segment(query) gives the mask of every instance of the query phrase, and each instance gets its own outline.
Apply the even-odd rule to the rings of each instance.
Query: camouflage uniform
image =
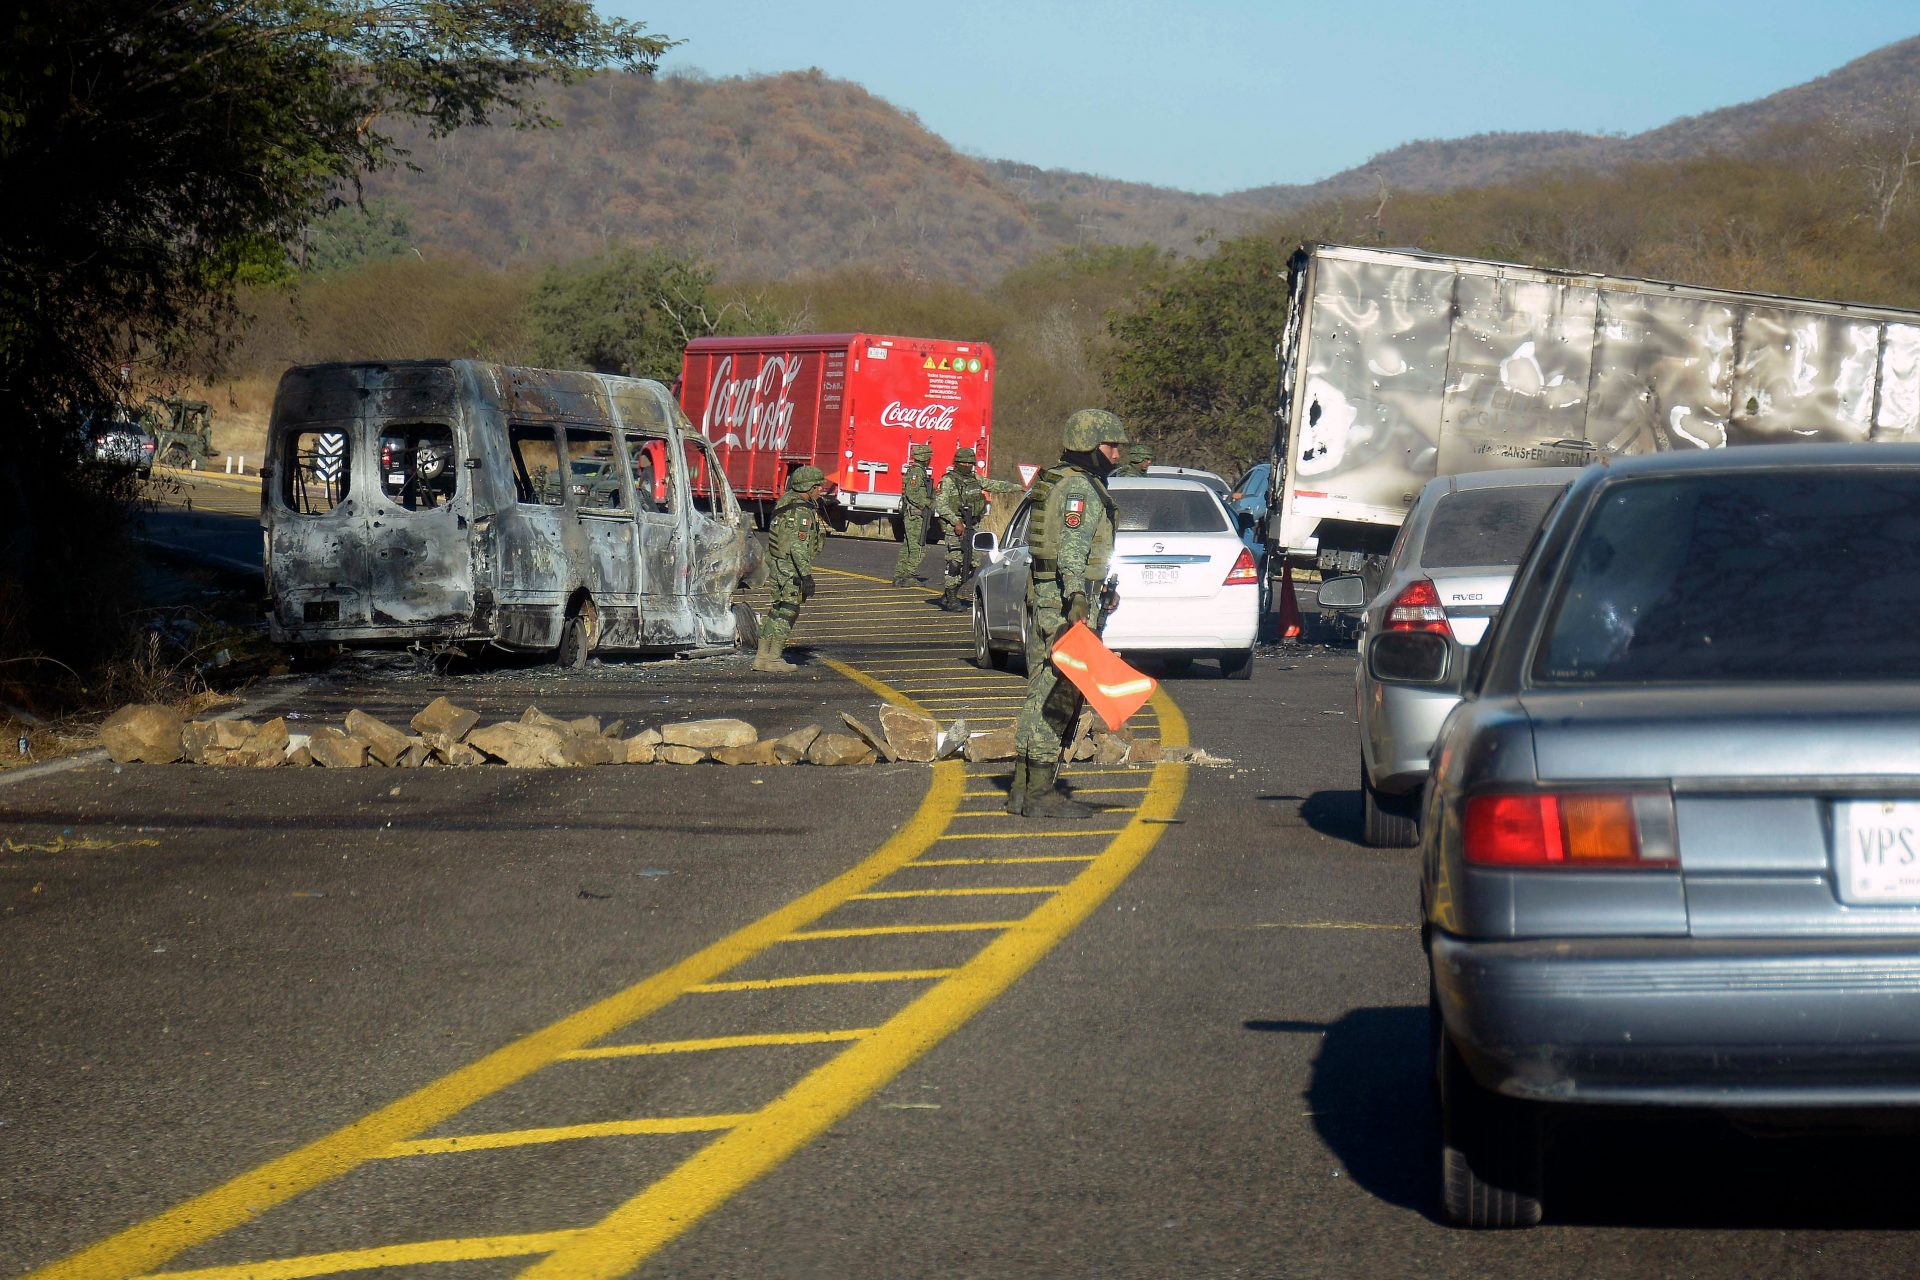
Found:
[[[1143,477],[1148,474],[1147,469],[1154,463],[1154,450],[1152,445],[1143,442],[1131,445],[1126,452],[1126,461],[1113,472],[1114,478],[1127,477]]]
[[[934,512],[942,523],[945,560],[941,607],[949,611],[964,609],[958,598],[958,588],[974,571],[974,556],[971,538],[988,509],[988,497],[974,468],[975,451],[964,447],[956,450],[953,465],[941,479],[934,503]]]
[[[903,544],[896,562],[892,582],[894,586],[907,586],[917,572],[925,553],[926,520],[933,502],[933,491],[929,469],[932,453],[931,444],[914,444],[911,449],[911,461],[903,473],[901,494],[902,500]]]
[[[1068,419],[1063,460],[1037,476],[1029,492],[1033,508],[1028,529],[1031,570],[1027,594],[1028,687],[1016,728],[1016,758],[1007,812],[1030,817],[1086,818],[1093,812],[1055,789],[1063,743],[1084,701],[1078,689],[1057,672],[1050,659],[1053,642],[1075,620],[1084,619],[1096,632],[1103,623],[1102,595],[1114,542],[1115,512],[1113,500],[1099,477],[1083,464],[1097,458],[1100,443],[1125,443],[1125,429],[1111,413],[1082,409]]]
[[[767,580],[771,596],[771,609],[760,621],[760,643],[754,671],[791,671],[797,669],[781,657],[787,638],[798,620],[801,604],[813,594],[812,562],[824,543],[825,525],[816,505],[817,491],[824,482],[824,474],[818,467],[800,467],[789,479],[786,491],[776,504],[769,525]]]

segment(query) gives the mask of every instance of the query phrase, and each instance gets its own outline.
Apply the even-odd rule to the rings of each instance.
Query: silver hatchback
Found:
[[[1423,934],[1429,959],[1446,1213],[1469,1226],[1526,1226],[1541,1217],[1546,1122],[1574,1107],[1699,1108],[1805,1122],[1848,1108],[1920,1109],[1920,445],[1858,445],[1727,449],[1636,458],[1583,472],[1548,518],[1513,584],[1500,626],[1474,658],[1466,692],[1437,739],[1422,821]]]
[[[1517,565],[1545,515],[1580,468],[1543,468],[1460,474],[1428,481],[1409,511],[1390,553],[1383,584],[1370,593],[1359,577],[1331,579],[1321,585],[1321,608],[1338,609],[1343,603],[1363,609],[1356,676],[1356,710],[1360,735],[1364,841],[1374,847],[1407,847],[1416,844],[1419,795],[1428,772],[1428,753],[1440,726],[1457,701],[1471,650],[1481,641],[1504,602]]]

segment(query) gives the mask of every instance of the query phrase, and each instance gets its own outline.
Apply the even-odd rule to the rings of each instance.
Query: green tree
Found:
[[[1115,343],[1103,362],[1113,409],[1140,433],[1160,443],[1162,458],[1178,457],[1182,463],[1229,468],[1268,451],[1277,381],[1275,351],[1286,309],[1286,250],[1270,238],[1254,235],[1223,241],[1212,255],[1179,266],[1163,283],[1146,285],[1130,308],[1115,313],[1109,324]]]
[[[333,273],[374,262],[416,254],[413,231],[403,206],[371,197],[363,202],[346,201],[327,211],[302,234],[298,252],[301,271],[312,274]]]
[[[535,362],[545,367],[578,368],[672,382],[680,371],[682,349],[693,338],[718,334],[743,334],[771,325],[774,332],[783,326],[739,301],[723,301],[713,296],[714,270],[704,265],[657,248],[644,251],[630,246],[617,248],[588,261],[548,268],[527,305],[526,326]]]
[[[497,118],[541,125],[540,86],[611,66],[648,73],[671,42],[647,35],[639,23],[598,17],[589,0],[16,0],[0,33],[0,377],[0,421],[7,433],[8,466],[0,471],[0,652],[57,648],[79,666],[86,622],[71,614],[70,602],[93,599],[103,548],[74,529],[77,491],[88,486],[71,427],[78,411],[118,399],[136,398],[230,334],[237,285],[287,274],[289,243],[364,173],[404,161],[395,136],[405,127],[435,135]]]

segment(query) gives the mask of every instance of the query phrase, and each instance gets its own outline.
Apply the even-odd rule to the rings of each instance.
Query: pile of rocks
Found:
[[[124,707],[107,720],[99,736],[113,760],[120,763],[188,763],[260,768],[289,766],[417,768],[499,764],[516,768],[581,767],[617,764],[844,765],[902,761],[925,762],[957,757],[972,761],[1008,760],[1014,755],[1014,728],[974,733],[962,719],[943,727],[931,717],[891,705],[880,708],[877,728],[850,714],[842,716],[844,732],[810,724],[781,736],[764,738],[751,724],[731,717],[685,721],[627,733],[624,721],[603,724],[593,716],[564,720],[529,706],[517,720],[480,725],[480,715],[440,697],[409,719],[407,732],[359,709],[348,712],[342,726],[293,731],[283,716],[268,720],[184,720],[167,706],[146,704]],[[1201,753],[1136,741],[1125,729],[1111,733],[1087,712],[1063,752],[1063,759],[1109,764],[1195,759]]]

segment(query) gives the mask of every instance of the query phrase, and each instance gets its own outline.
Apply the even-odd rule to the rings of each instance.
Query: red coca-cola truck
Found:
[[[696,339],[687,345],[677,395],[688,418],[714,446],[737,497],[764,518],[794,470],[810,464],[823,470],[831,486],[825,508],[835,527],[892,520],[900,510],[901,477],[911,444],[932,444],[934,481],[950,467],[956,448],[974,447],[980,475],[989,473],[993,356],[987,344],[851,333]]]

